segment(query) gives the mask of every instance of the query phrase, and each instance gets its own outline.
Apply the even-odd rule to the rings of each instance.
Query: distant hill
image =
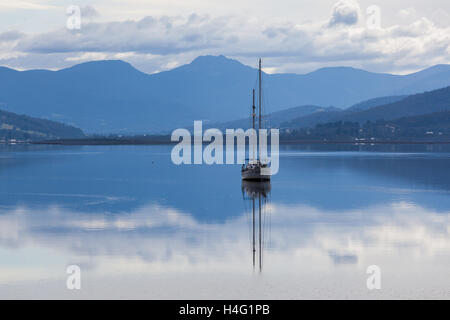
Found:
[[[301,106],[290,108],[284,110],[271,113],[264,116],[263,121],[263,126],[266,128],[278,128],[281,124],[285,122],[299,117],[303,117],[308,115],[322,113],[326,113],[341,110],[335,107],[325,107],[313,106],[309,105],[307,106]],[[204,127],[209,127],[221,129],[221,130],[233,128],[241,128],[246,129],[251,127],[252,125],[250,114],[250,108],[249,108],[249,113],[248,118],[231,121],[218,123],[208,124],[204,125]]]
[[[58,71],[39,70],[21,71],[0,67],[0,108],[13,112],[62,122],[76,126],[90,133],[121,133],[125,134],[157,132],[191,124],[193,120],[208,120],[212,123],[229,121],[247,117],[251,98],[251,90],[255,85],[257,73],[255,69],[223,56],[202,56],[187,64],[171,70],[155,74],[144,74],[123,61],[97,61],[84,63]],[[374,73],[347,67],[325,68],[306,74],[264,74],[263,83],[267,113],[280,111],[287,106],[309,105],[345,107],[364,100],[385,96],[407,95],[450,85],[450,65],[440,65],[409,75],[395,75]]]
[[[312,114],[297,118],[281,124],[282,128],[290,128],[313,127],[320,123],[327,123],[339,121],[359,122],[383,120],[390,120],[394,119],[450,110],[450,87],[439,89],[419,94],[411,95],[398,101],[366,109],[360,110],[353,108],[347,110],[330,112],[319,114]]]
[[[347,114],[353,113],[353,111],[333,110],[329,112],[314,113],[296,118],[289,121],[284,122],[280,124],[280,128],[300,128],[313,127],[320,123],[326,123],[341,120]]]
[[[389,120],[403,117],[407,117],[443,111],[450,110],[450,87],[444,88],[419,94],[412,95],[402,100],[395,102],[372,108],[351,114],[346,115],[344,118],[345,120],[362,122],[368,120],[376,120],[380,119]]]
[[[401,118],[389,122],[396,128],[396,134],[401,137],[432,136],[438,137],[442,135],[446,136],[447,138],[450,137],[450,111],[443,111],[423,115]]]
[[[367,100],[356,104],[351,106],[344,110],[351,111],[360,111],[369,109],[378,106],[393,103],[404,99],[408,96],[404,95],[401,95],[403,96],[395,96],[381,97]]]
[[[313,128],[302,128],[287,130],[282,132],[282,140],[286,141],[293,140],[302,140],[337,141],[341,140],[348,141],[368,142],[385,141],[409,141],[413,142],[426,141],[450,141],[450,110],[421,115],[406,117],[390,120],[378,120],[374,122],[368,121],[363,123],[347,121],[341,121],[318,124]]]
[[[80,138],[84,137],[84,133],[80,129],[67,125],[52,121],[22,115],[18,115],[13,113],[0,110],[0,140],[8,140],[12,139],[21,140],[39,140],[65,138]]]

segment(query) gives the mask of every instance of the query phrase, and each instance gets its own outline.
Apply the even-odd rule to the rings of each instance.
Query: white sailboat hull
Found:
[[[244,166],[241,172],[242,180],[251,181],[269,181],[270,179],[270,175],[265,175],[261,173],[261,168],[258,164],[254,166]]]

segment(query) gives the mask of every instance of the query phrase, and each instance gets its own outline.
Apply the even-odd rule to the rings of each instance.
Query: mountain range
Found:
[[[384,97],[367,100],[343,110],[332,107],[324,108],[316,106],[301,106],[275,112],[264,117],[265,128],[275,127],[282,129],[283,139],[317,139],[322,140],[366,138],[387,140],[391,139],[418,140],[437,140],[448,139],[450,131],[450,125],[448,121],[450,113],[450,87],[404,97],[400,96]],[[52,121],[30,117],[0,110],[0,140],[42,140],[66,138],[78,139],[86,137],[82,131],[71,126]],[[227,122],[206,124],[205,128],[212,127],[224,130],[230,128],[246,128],[251,127],[250,118]],[[132,138],[133,143],[155,142],[151,136],[146,135],[139,138]],[[115,136],[118,144],[123,142],[120,136]]]
[[[309,105],[304,106],[299,106],[267,114],[263,118],[263,128],[278,128],[284,123],[293,119],[297,119],[314,114],[319,114],[324,113],[328,114],[341,110],[335,107],[324,107]],[[252,127],[252,121],[250,115],[245,118],[231,121],[215,123],[209,123],[203,126],[206,128],[217,128],[223,131],[229,128],[242,128],[246,129]],[[259,126],[255,122],[255,127]]]
[[[49,139],[80,138],[84,138],[84,133],[79,129],[71,126],[48,120],[26,116],[0,110],[0,140],[10,140],[14,139],[19,140],[44,140]]]
[[[282,141],[297,141],[346,142],[369,143],[381,142],[385,143],[390,141],[398,143],[400,141],[411,143],[424,142],[444,142],[448,143],[450,136],[450,111],[441,111],[439,112],[429,113],[420,115],[403,117],[391,120],[383,120],[360,122],[344,121],[340,120],[338,121],[318,124],[314,127],[302,128],[291,128],[282,130]]]
[[[318,124],[340,121],[357,122],[362,123],[367,121],[390,120],[406,117],[411,117],[440,112],[445,111],[450,111],[450,86],[443,88],[418,94],[411,95],[403,98],[395,98],[389,97],[366,101],[351,107],[345,110],[332,110],[328,112],[313,113],[292,119],[279,125],[283,128],[300,128],[313,127]],[[367,108],[368,104],[372,106]],[[382,104],[377,105],[377,102]],[[361,108],[361,105],[366,106]]]
[[[154,74],[147,74],[139,71],[126,62],[118,60],[88,62],[57,71],[41,70],[18,71],[0,66],[0,108],[12,112],[58,121],[78,127],[89,133],[119,133],[126,134],[155,133],[183,126],[191,126],[193,120],[207,120],[212,123],[248,118],[251,104],[251,90],[256,84],[257,70],[235,60],[220,56],[202,56],[187,64],[171,70]],[[450,82],[450,65],[439,65],[408,75],[397,75],[374,73],[347,67],[325,68],[306,74],[263,74],[265,113],[274,113],[296,106],[312,106],[344,108],[369,99],[398,96],[403,96],[449,86]],[[340,113],[336,108],[327,111]],[[362,109],[369,107],[363,104]]]

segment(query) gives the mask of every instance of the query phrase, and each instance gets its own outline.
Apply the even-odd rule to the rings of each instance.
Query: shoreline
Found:
[[[151,140],[129,139],[65,139],[63,140],[55,140],[33,141],[22,143],[19,142],[14,144],[33,144],[56,145],[80,145],[78,146],[87,145],[165,145],[174,145],[178,143],[160,139]],[[336,144],[367,145],[387,145],[391,144],[396,145],[404,145],[411,144],[415,145],[438,144],[450,144],[450,141],[440,141],[402,140],[388,141],[390,140],[368,141],[340,140],[321,141],[317,140],[280,140],[280,145],[290,145],[313,144],[319,145]],[[209,142],[205,142],[203,144],[209,144]]]

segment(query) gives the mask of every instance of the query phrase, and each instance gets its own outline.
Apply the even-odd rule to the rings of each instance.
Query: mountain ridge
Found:
[[[0,67],[0,107],[8,111],[59,121],[77,126],[90,133],[154,133],[192,124],[192,120],[207,120],[211,122],[231,121],[246,117],[251,103],[251,90],[255,85],[257,70],[238,61],[224,56],[200,56],[188,64],[163,72],[148,74],[140,71],[127,62],[120,60],[90,61],[55,71],[43,70],[9,71],[14,69]],[[307,74],[264,74],[263,84],[266,113],[278,112],[290,106],[308,105],[345,107],[369,99],[383,96],[411,94],[450,85],[450,65],[442,65],[425,69],[417,73],[405,76],[373,73],[349,67],[323,68]]]
[[[419,116],[424,114],[441,112],[450,110],[450,86],[447,87],[408,96],[402,99],[401,98],[396,101],[374,106],[370,108],[359,110],[354,108],[356,105],[345,110],[330,112],[322,114],[312,114],[301,117],[282,123],[281,126],[285,128],[292,128],[290,127],[303,128],[312,127],[318,124],[325,123],[330,123],[339,121],[356,122],[362,123],[366,121],[388,120],[392,120],[400,118]],[[388,99],[393,97],[384,97]]]
[[[55,70],[51,69],[34,69],[20,70],[10,67],[4,66],[0,66],[0,70],[5,69],[18,72],[41,71],[57,72],[65,70],[69,70],[78,67],[90,65],[103,65],[107,64],[126,65],[139,72],[148,75],[154,75],[172,71],[190,65],[197,65],[206,62],[213,62],[217,63],[219,61],[236,64],[249,68],[253,70],[257,70],[256,68],[245,64],[236,59],[230,58],[223,55],[202,55],[195,58],[189,63],[175,67],[173,69],[161,71],[154,73],[148,73],[140,70],[131,63],[121,59],[92,60],[78,63],[71,66]],[[339,70],[348,70],[359,71],[364,73],[394,76],[410,76],[418,74],[433,72],[437,71],[442,73],[442,68],[446,71],[450,71],[450,64],[438,64],[407,74],[393,74],[385,72],[375,72],[350,66],[340,66],[322,67],[306,73],[296,73],[292,72],[278,73],[265,73],[272,75],[291,75],[304,76],[320,72],[323,72]]]
[[[84,137],[84,133],[80,129],[53,121],[31,117],[25,115],[21,115],[6,111],[0,110],[0,139],[5,140],[10,140],[14,139],[19,140],[40,140],[66,138],[80,138]]]

